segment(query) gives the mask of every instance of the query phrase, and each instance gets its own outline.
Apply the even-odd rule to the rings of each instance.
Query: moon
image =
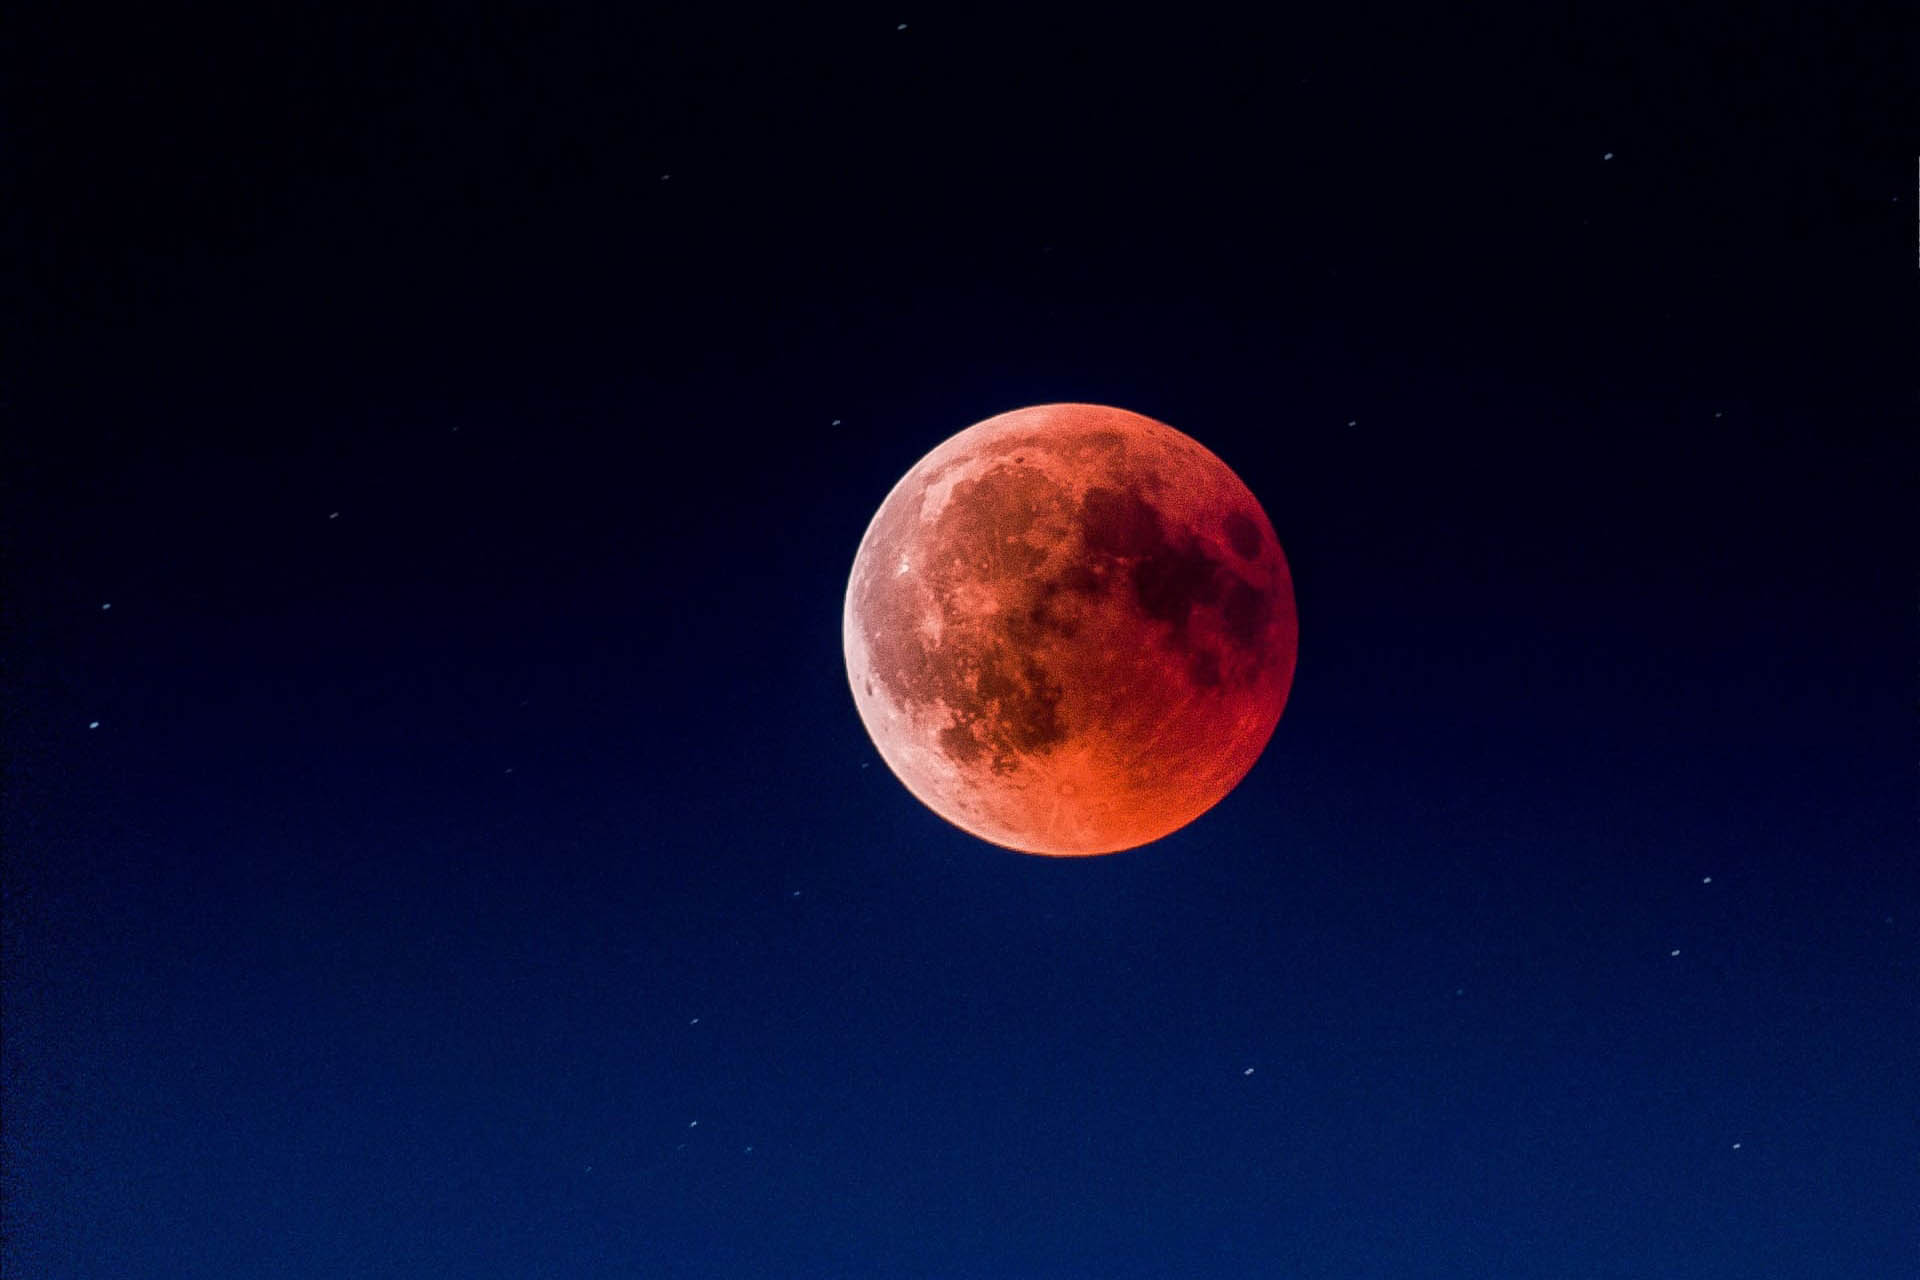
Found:
[[[1147,844],[1189,824],[1221,800],[1252,768],[1281,718],[1297,660],[1297,620],[1289,566],[1265,510],[1228,466],[1194,439],[1156,420],[1123,409],[1089,404],[1048,404],[1007,412],[962,430],[928,454],[895,485],[870,522],[854,560],[843,611],[843,649],[857,711],[883,760],[912,794],[943,818],[981,839],[1025,853],[1060,856],[1106,854]]]

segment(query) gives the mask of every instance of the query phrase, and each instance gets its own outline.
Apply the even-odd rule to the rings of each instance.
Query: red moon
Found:
[[[1224,797],[1251,769],[1281,717],[1296,662],[1297,622],[1289,568],[1265,511],[1236,474],[1197,441],[1151,418],[1105,405],[1051,404],[1016,410],[973,425],[935,448],[896,484],[871,521],[855,558],[843,609],[843,649],[857,709],[882,758],[913,795],[950,822],[983,840],[1028,853],[1062,856],[1110,853],[1154,841],[1190,823]]]

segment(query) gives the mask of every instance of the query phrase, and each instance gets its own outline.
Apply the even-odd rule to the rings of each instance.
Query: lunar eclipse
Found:
[[[1200,443],[1156,420],[1115,407],[1054,403],[1017,410],[977,423],[933,449],[896,484],[872,519],[856,555],[845,598],[842,645],[857,709],[881,756],[910,792],[946,820],[979,838],[1029,854],[1098,855],[1140,846],[1182,828],[1219,802],[1251,769],[1282,716],[1296,661],[1297,623],[1289,567],[1264,509],[1236,475]]]

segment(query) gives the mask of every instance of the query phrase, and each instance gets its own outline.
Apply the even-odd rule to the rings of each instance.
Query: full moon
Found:
[[[842,644],[857,711],[884,761],[913,795],[949,822],[982,839],[1022,852],[1062,856],[1110,853],[1149,843],[1187,825],[1221,800],[1251,769],[1282,716],[1296,661],[1297,622],[1289,568],[1267,515],[1240,478],[1197,441],[1158,421],[1119,408],[1053,403],[1001,414],[963,430],[930,452],[897,483],[876,512],[857,551],[844,603]]]

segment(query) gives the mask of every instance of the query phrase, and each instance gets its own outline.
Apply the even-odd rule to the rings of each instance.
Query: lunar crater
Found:
[[[1243,559],[1250,560],[1257,558],[1262,548],[1263,541],[1256,523],[1243,512],[1236,511],[1229,514],[1223,523],[1223,529],[1234,552]]]

